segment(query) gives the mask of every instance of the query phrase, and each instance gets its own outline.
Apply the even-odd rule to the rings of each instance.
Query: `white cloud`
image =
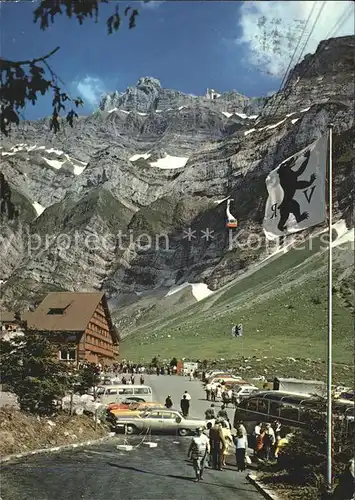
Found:
[[[145,8],[153,10],[153,9],[157,9],[161,4],[165,3],[165,0],[150,0],[148,1],[142,1],[140,2],[142,7]]]
[[[354,1],[340,0],[323,2],[275,1],[264,2],[243,2],[240,11],[239,23],[242,30],[242,36],[236,40],[236,44],[245,44],[248,53],[247,60],[253,65],[273,76],[282,76],[290,61],[308,17],[314,5],[314,9],[293,62],[292,66],[296,63],[311,30],[314,22],[323,4],[325,5],[322,11],[303,53],[302,57],[309,53],[314,53],[320,41],[335,36],[354,35]]]
[[[79,95],[84,100],[84,105],[88,105],[93,108],[97,107],[101,98],[105,92],[105,86],[103,82],[100,78],[94,77],[88,75],[81,80],[74,82],[75,88]]]

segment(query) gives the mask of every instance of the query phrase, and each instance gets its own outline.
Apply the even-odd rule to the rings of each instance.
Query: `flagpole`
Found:
[[[332,311],[333,307],[332,300],[332,290],[333,286],[332,282],[333,274],[332,243],[332,230],[333,208],[333,202],[332,198],[333,194],[333,188],[332,184],[333,180],[332,150],[333,132],[333,124],[328,124],[329,134],[329,152],[328,175],[328,209],[329,239],[328,262],[328,325],[327,348],[327,467],[326,480],[328,492],[331,493],[333,488],[332,469],[333,428],[332,427]]]

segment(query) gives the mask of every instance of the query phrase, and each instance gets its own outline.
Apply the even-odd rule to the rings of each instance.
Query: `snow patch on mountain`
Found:
[[[61,158],[55,159],[48,158],[44,156],[42,157],[45,162],[51,167],[57,170],[60,170],[65,162],[69,162],[72,166],[74,175],[80,175],[85,169],[88,163],[71,157],[60,150],[54,148],[46,149],[46,146],[31,145],[25,144],[18,144],[10,148],[10,151],[5,151],[1,152],[1,156],[12,156],[19,152],[24,151],[29,152],[41,150],[48,154],[54,154]],[[28,157],[27,160],[31,160]]]
[[[344,219],[341,219],[331,227],[336,230],[337,235],[336,239],[332,242],[332,247],[338,246],[349,242],[353,242],[355,241],[354,234],[355,236],[354,229],[348,229],[346,223]]]
[[[1,155],[4,156],[12,156],[16,154],[15,152],[1,152]]]
[[[133,162],[136,161],[141,158],[146,159],[144,160],[148,159],[151,155],[150,153],[145,153],[141,154],[136,154],[129,158],[129,161]]]
[[[270,130],[275,128],[279,126],[283,123],[290,117],[297,113],[293,113],[287,114],[285,118],[274,124],[259,128],[255,128],[249,129],[244,132],[245,137],[246,136],[255,131],[259,132],[265,130]],[[291,120],[292,125],[293,124],[294,124],[301,118],[296,118]],[[307,111],[311,108],[307,108],[299,112],[303,112],[302,113]]]
[[[181,285],[175,286],[172,287],[166,295],[167,296],[173,295],[174,294],[188,287],[192,287],[192,293],[194,297],[197,301],[200,301],[213,294],[214,292],[208,288],[208,286],[204,283],[190,283],[186,282]]]
[[[214,201],[215,204],[220,204],[228,199],[230,197],[225,197],[225,198],[217,200]]]
[[[37,202],[33,202],[32,205],[36,211],[37,215],[38,216],[42,214],[45,209],[45,207],[44,207]]]
[[[228,118],[229,118],[233,116],[237,116],[243,119],[254,119],[258,118],[259,115],[247,115],[244,113],[232,112],[234,113],[223,111],[222,110],[222,114]]]
[[[53,153],[59,155],[65,154],[64,153],[64,152],[60,150],[57,150],[53,148],[50,149],[45,151],[48,153]]]
[[[85,170],[86,166],[81,166],[73,165],[74,167],[74,175],[79,175]]]
[[[60,169],[62,166],[64,162],[64,161],[61,162],[57,160],[46,159],[48,158],[44,157],[43,158],[49,166],[50,166],[56,169]]]
[[[150,165],[153,167],[157,167],[163,169],[168,169],[181,168],[185,166],[188,160],[188,157],[176,157],[168,155],[166,157],[159,159],[155,162],[151,162]]]
[[[280,121],[275,124],[267,126],[261,129],[259,130],[263,130],[264,128],[268,129],[266,130],[272,129],[277,127],[283,123],[287,120],[287,117],[285,118],[284,119]]]

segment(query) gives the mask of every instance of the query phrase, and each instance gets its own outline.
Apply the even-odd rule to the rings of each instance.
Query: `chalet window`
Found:
[[[64,314],[66,308],[50,308],[47,313],[49,315],[60,315]]]
[[[64,361],[75,361],[76,359],[76,351],[75,349],[71,349],[67,350],[68,349],[63,349],[61,350],[60,351],[60,359]]]

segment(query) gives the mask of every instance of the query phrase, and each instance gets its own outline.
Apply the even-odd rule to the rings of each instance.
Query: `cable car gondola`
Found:
[[[231,214],[230,209],[230,202],[235,200],[229,199],[227,201],[226,216],[227,218],[226,227],[230,229],[234,229],[238,227],[238,222],[236,218]]]

